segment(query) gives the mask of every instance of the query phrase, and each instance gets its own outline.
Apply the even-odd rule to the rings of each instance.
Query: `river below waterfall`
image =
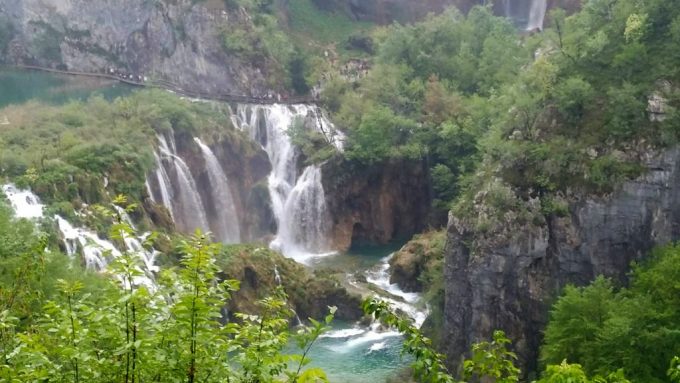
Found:
[[[321,338],[310,353],[311,362],[310,366],[324,368],[331,382],[383,383],[407,367],[412,359],[408,355],[401,355],[403,340],[399,333],[393,330],[383,328],[376,323],[370,324],[339,322],[334,322],[332,330]],[[419,325],[425,320],[427,309],[421,301],[419,294],[403,292],[398,286],[389,284],[388,261],[394,251],[398,250],[401,244],[394,244],[385,246],[356,247],[345,253],[315,258],[308,262],[309,268],[326,270],[336,275],[350,291],[366,296],[377,296],[391,303],[393,307],[408,315]]]

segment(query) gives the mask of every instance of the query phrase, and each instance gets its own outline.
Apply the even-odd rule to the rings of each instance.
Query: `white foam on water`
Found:
[[[403,291],[397,284],[390,283],[389,262],[395,254],[393,253],[382,259],[373,269],[366,272],[366,278],[367,282],[371,283],[390,294],[404,300],[398,300],[388,296],[379,298],[389,303],[392,307],[397,309],[409,316],[417,327],[421,327],[428,315],[428,311],[419,307],[418,304],[421,298],[420,293],[411,293]]]
[[[115,247],[113,243],[99,237],[95,232],[85,228],[74,227],[71,223],[59,215],[52,217],[56,222],[68,255],[74,257],[81,252],[87,268],[97,271],[105,271],[107,266],[112,259],[121,255],[121,251]],[[16,217],[21,218],[39,219],[44,217],[44,207],[37,196],[29,190],[21,190],[10,184],[2,185],[2,190],[10,202]],[[150,288],[154,288],[153,273],[159,270],[155,264],[156,250],[145,250],[141,243],[147,238],[148,232],[139,238],[125,236],[124,240],[127,250],[137,255],[142,260],[144,276],[136,277],[133,282],[138,285],[144,285]],[[121,207],[115,207],[122,220],[134,227],[128,214]]]
[[[370,329],[357,336],[352,337],[342,344],[338,345],[329,346],[334,352],[343,353],[355,352],[360,349],[367,350],[367,345],[376,343],[385,339],[402,336],[398,331],[391,330],[381,331],[373,326]]]
[[[40,201],[38,197],[29,190],[21,190],[12,184],[7,184],[2,186],[3,193],[4,193],[9,201],[14,213],[17,218],[37,219],[43,217],[43,212],[44,206]]]
[[[354,328],[338,330],[333,330],[323,334],[319,337],[324,338],[348,338],[357,336],[366,333],[369,329],[356,327]]]
[[[387,346],[387,342],[384,341],[382,342],[375,343],[369,347],[368,353],[376,352],[385,349]]]

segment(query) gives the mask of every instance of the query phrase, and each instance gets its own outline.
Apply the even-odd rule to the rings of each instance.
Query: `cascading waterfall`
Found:
[[[161,191],[165,188],[167,194],[173,184],[168,185],[169,181],[169,177],[162,172],[168,170],[164,168],[164,163],[166,159],[170,162],[176,176],[177,182],[176,189],[173,189],[172,196],[177,198],[172,200],[166,205],[164,196],[164,205],[173,213],[173,217],[179,229],[186,233],[190,233],[194,231],[198,228],[205,232],[210,230],[204,207],[195,182],[189,168],[182,158],[177,155],[174,139],[171,134],[169,143],[163,135],[158,136],[161,163],[158,170],[162,173],[158,177]]]
[[[505,17],[512,19],[515,25],[519,28],[529,31],[542,30],[547,8],[547,0],[503,0],[501,9]]]
[[[328,248],[326,237],[329,219],[326,207],[325,196],[321,181],[321,169],[316,166],[309,166],[304,171],[287,198],[284,208],[284,213],[280,218],[278,235],[272,243],[273,247],[281,249],[285,252],[295,254],[304,253],[307,249],[322,250]]]
[[[206,145],[198,138],[193,138],[200,148],[206,164],[206,168],[211,186],[210,192],[215,206],[213,207],[216,211],[216,226],[214,233],[221,242],[228,243],[238,243],[240,240],[240,231],[237,213],[232,195],[230,189],[228,180],[218,160],[210,148]]]
[[[37,196],[28,190],[21,190],[17,188],[12,184],[7,184],[2,186],[2,190],[8,199],[17,218],[21,218],[34,219],[43,217],[43,211],[44,205],[41,204]]]
[[[531,31],[537,30],[542,30],[545,17],[547,9],[547,0],[532,0],[531,3],[528,22],[526,30]]]
[[[285,255],[304,263],[311,258],[328,253],[327,234],[328,220],[323,189],[321,182],[321,169],[316,166],[309,166],[303,170],[302,175],[298,180],[298,153],[286,132],[292,124],[312,121],[314,128],[325,136],[330,143],[342,149],[342,137],[332,130],[332,125],[315,107],[304,105],[282,105],[276,104],[267,106],[257,105],[239,105],[232,117],[233,124],[244,131],[264,148],[272,165],[272,171],[268,179],[268,183],[272,205],[272,209],[278,225],[278,232],[271,244],[272,248],[279,250]]]
[[[411,293],[403,291],[397,284],[390,283],[389,263],[394,255],[394,252],[385,257],[372,269],[366,272],[366,281],[389,293],[392,297],[400,297],[400,301],[391,297],[380,297],[388,302],[395,308],[409,316],[417,327],[421,327],[428,315],[428,310],[423,308],[418,305],[422,296],[418,293]]]
[[[80,252],[87,268],[98,271],[104,271],[112,259],[120,256],[121,252],[110,242],[100,238],[97,234],[87,229],[74,227],[71,223],[59,215],[53,216],[63,239],[67,255],[74,257]],[[36,195],[27,190],[20,190],[11,184],[3,185],[2,190],[9,200],[17,218],[39,219],[44,217],[44,206]],[[135,278],[134,283],[138,285],[145,285],[150,288],[154,289],[153,274],[159,270],[155,264],[156,250],[145,250],[141,244],[148,234],[144,234],[140,239],[127,236],[124,239],[126,250],[138,256],[142,264],[141,270],[145,274]],[[134,227],[127,214],[121,209],[117,209],[123,220]]]

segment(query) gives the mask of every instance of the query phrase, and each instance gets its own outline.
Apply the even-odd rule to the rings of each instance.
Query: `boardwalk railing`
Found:
[[[287,104],[313,104],[319,101],[313,97],[308,95],[303,96],[285,97],[258,97],[225,93],[201,92],[186,89],[179,85],[166,80],[158,79],[150,79],[146,81],[141,81],[135,80],[135,76],[121,75],[105,73],[82,72],[56,69],[44,67],[28,65],[15,65],[9,67],[20,69],[47,72],[66,75],[105,79],[116,81],[134,86],[165,89],[176,93],[180,95],[192,98],[219,101],[233,103],[268,104],[274,104],[278,103]]]

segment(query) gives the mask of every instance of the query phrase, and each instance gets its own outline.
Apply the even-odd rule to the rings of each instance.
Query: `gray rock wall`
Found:
[[[6,54],[0,61],[5,63],[35,65],[86,72],[113,72],[169,81],[194,91],[260,95],[265,91],[265,80],[260,70],[226,54],[221,45],[219,31],[235,24],[237,20],[249,17],[238,12],[227,12],[222,1],[193,2],[189,0],[164,1],[152,0],[5,0],[0,5],[0,19],[11,20],[13,32]]]
[[[513,235],[507,238],[477,239],[470,229],[454,217],[450,217],[445,255],[445,278],[446,282],[444,350],[455,368],[473,343],[490,338],[494,329],[502,329],[513,342],[523,368],[534,371],[543,328],[547,324],[549,307],[566,284],[585,285],[601,274],[624,281],[632,261],[644,257],[652,247],[680,238],[680,150],[674,149],[646,161],[647,173],[635,180],[624,183],[618,191],[607,197],[585,197],[571,201],[569,214],[564,217],[548,216],[543,224],[512,228]],[[487,242],[482,251],[471,251],[471,243]]]

